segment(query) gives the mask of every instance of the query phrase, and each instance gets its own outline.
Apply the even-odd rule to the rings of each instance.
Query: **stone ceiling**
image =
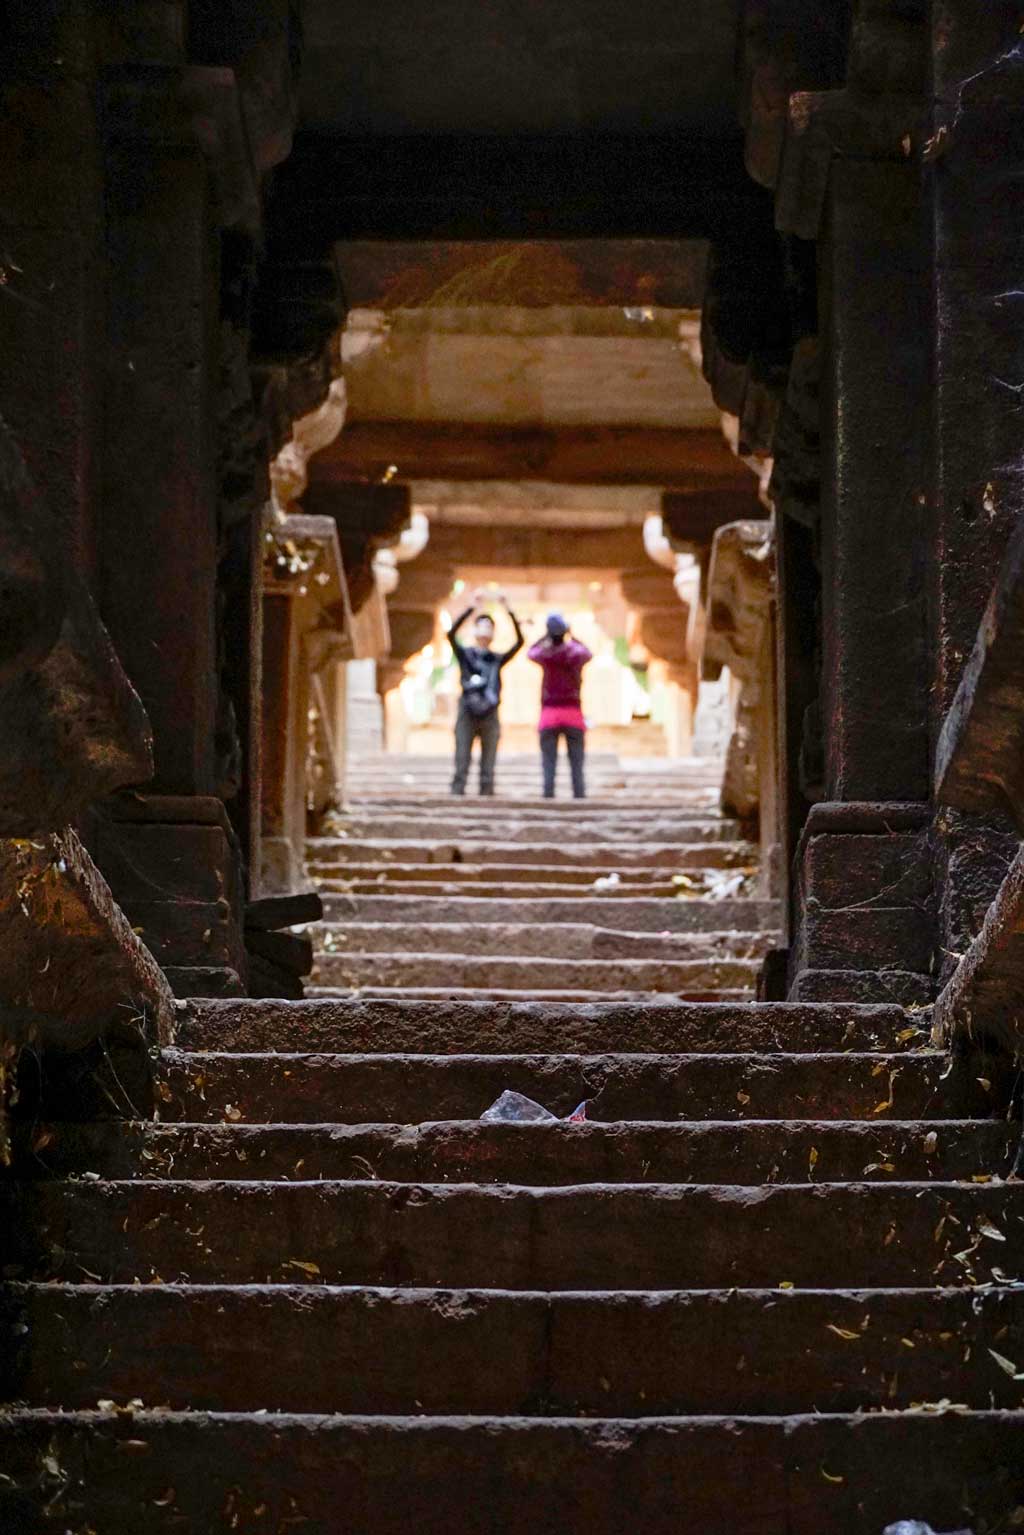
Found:
[[[651,134],[728,131],[735,125],[734,82],[737,11],[733,0],[485,0],[306,0],[303,13],[305,40],[300,106],[305,128],[334,136]]]

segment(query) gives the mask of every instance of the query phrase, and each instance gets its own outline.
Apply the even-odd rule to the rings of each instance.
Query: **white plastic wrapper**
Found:
[[[507,1123],[528,1124],[559,1123],[558,1117],[541,1105],[517,1092],[506,1089],[498,1098],[480,1117],[483,1123]],[[579,1123],[586,1121],[586,1099],[567,1117],[565,1122]]]

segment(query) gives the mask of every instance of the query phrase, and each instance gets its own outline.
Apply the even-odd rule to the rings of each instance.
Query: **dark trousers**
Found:
[[[540,730],[544,798],[554,797],[558,744],[559,735],[565,737],[570,766],[574,798],[581,799],[585,797],[584,765],[585,749],[585,731],[578,727],[554,727]]]
[[[477,718],[460,705],[455,728],[455,765],[451,791],[454,795],[464,795],[469,774],[474,740],[480,739],[480,795],[493,795],[496,758],[500,735],[499,717],[496,710],[483,718]]]

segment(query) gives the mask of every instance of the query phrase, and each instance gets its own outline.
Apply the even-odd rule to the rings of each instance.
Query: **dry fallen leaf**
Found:
[[[283,1266],[296,1268],[312,1276],[318,1276],[322,1273],[317,1263],[292,1259],[294,1260],[287,1260]]]
[[[749,1104],[751,1100],[749,1095],[741,1090],[737,1092],[737,1100],[741,1105],[745,1105]]]
[[[830,1483],[837,1485],[845,1483],[845,1478],[841,1475],[836,1475],[830,1474],[826,1468],[822,1465],[821,1473],[824,1479]]]
[[[830,1323],[826,1324],[828,1329],[842,1339],[850,1341],[859,1341],[860,1335],[856,1332]]]
[[[986,1217],[981,1217],[977,1222],[977,1230],[980,1234],[993,1240],[1004,1242],[1006,1239],[1004,1234]]]
[[[924,1150],[927,1155],[934,1155],[938,1146],[938,1137],[937,1132],[931,1131],[926,1136],[924,1142]]]
[[[1024,1380],[1024,1372],[1019,1371],[1017,1365],[1004,1356],[989,1347],[988,1352],[1001,1369],[1014,1380]]]

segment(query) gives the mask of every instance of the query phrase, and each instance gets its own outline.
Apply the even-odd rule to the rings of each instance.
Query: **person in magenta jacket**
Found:
[[[584,762],[586,725],[581,708],[581,685],[583,668],[592,658],[592,653],[583,643],[571,637],[566,621],[558,613],[548,616],[545,637],[530,648],[528,657],[542,667],[543,674],[539,730],[542,764],[544,798],[554,797],[559,735],[564,735],[569,759],[574,798],[585,798]]]

